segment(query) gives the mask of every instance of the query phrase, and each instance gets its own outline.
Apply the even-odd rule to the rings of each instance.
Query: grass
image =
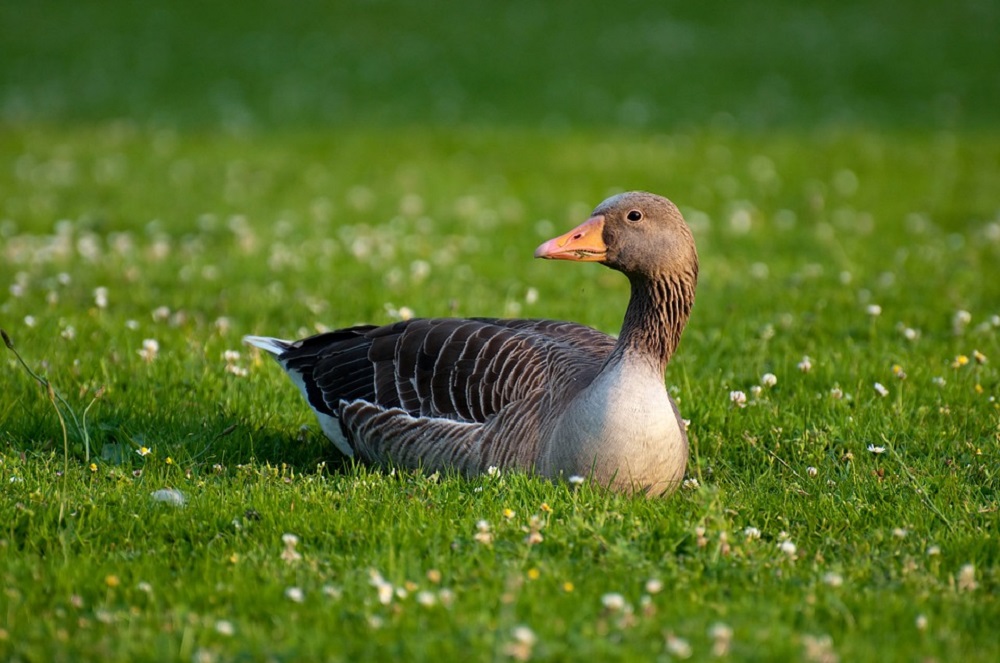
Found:
[[[998,657],[1000,397],[1000,197],[998,89],[990,58],[998,16],[992,4],[963,3],[939,17],[931,3],[831,4],[768,3],[768,13],[630,5],[616,18],[575,7],[572,28],[562,15],[515,4],[416,11],[380,1],[275,14],[262,2],[237,13],[175,3],[148,9],[66,4],[67,21],[46,21],[41,7],[0,7],[0,322],[27,363],[54,386],[52,397],[0,347],[0,658],[7,660],[577,659],[890,660],[994,660]],[[246,332],[293,337],[327,326],[390,321],[404,305],[419,315],[518,315],[574,319],[615,333],[628,295],[624,278],[600,267],[530,261],[537,243],[576,224],[605,195],[626,188],[651,189],[674,198],[694,228],[703,266],[693,318],[665,378],[692,427],[687,486],[668,500],[646,502],[511,473],[477,480],[367,469],[340,462],[279,368],[239,344]],[[733,390],[747,394],[746,408],[731,403]]]

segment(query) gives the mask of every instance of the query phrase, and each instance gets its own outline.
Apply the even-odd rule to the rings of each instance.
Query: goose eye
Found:
[[[642,220],[643,216],[642,212],[638,210],[631,210],[626,214],[626,219],[631,222],[637,222]]]

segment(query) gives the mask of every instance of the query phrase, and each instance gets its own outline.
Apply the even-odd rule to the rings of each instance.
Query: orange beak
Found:
[[[545,242],[537,248],[534,254],[535,258],[599,262],[604,260],[607,249],[603,239],[604,215],[597,215],[589,219],[569,232]]]

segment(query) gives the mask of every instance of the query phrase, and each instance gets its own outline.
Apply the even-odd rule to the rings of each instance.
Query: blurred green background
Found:
[[[894,128],[948,128],[994,126],[1000,107],[1000,4],[992,0],[941,0],[702,2],[480,2],[319,1],[218,3],[214,2],[7,0],[0,4],[0,117],[6,122],[92,122],[122,117],[157,126],[243,130],[282,127],[340,127],[356,124],[514,125],[555,130],[585,126],[659,130],[718,123],[759,130],[860,124]]]

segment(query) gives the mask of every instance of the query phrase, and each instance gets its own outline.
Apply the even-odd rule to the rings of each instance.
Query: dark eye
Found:
[[[627,213],[626,217],[628,221],[633,222],[637,222],[642,220],[643,216],[642,212],[638,210],[632,210]]]

